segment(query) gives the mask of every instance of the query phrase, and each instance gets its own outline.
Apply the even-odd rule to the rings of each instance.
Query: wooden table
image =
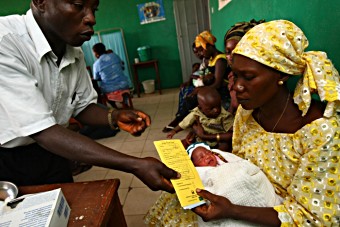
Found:
[[[140,88],[141,84],[139,80],[138,74],[138,70],[139,68],[154,67],[156,74],[156,82],[158,86],[159,94],[161,94],[161,84],[158,65],[158,60],[156,59],[152,60],[143,62],[135,63],[133,64],[134,72],[134,80],[137,93],[138,97],[140,97]]]
[[[125,227],[127,226],[118,195],[118,188],[120,183],[119,179],[113,179],[109,180],[106,180],[87,182],[67,183],[63,184],[56,184],[33,186],[25,186],[19,187],[19,193],[20,195],[47,191],[59,188],[61,188],[66,199],[71,208],[71,211],[68,226],[84,226],[88,227],[99,226],[109,226]]]

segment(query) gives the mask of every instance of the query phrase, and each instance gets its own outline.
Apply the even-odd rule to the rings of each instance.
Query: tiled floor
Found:
[[[178,93],[179,89],[162,90],[162,96],[157,91],[153,94],[141,94],[141,98],[133,97],[133,104],[136,109],[142,110],[151,116],[152,124],[140,137],[134,137],[123,131],[119,132],[116,136],[98,140],[98,142],[111,148],[130,155],[141,157],[151,156],[160,159],[152,142],[158,140],[166,139],[166,133],[162,132],[163,127],[169,123],[173,118],[177,110],[178,100]],[[120,200],[123,205],[123,209],[128,227],[136,227],[145,226],[142,220],[148,209],[155,201],[160,194],[160,191],[154,192],[147,187],[137,178],[131,174],[99,167],[92,167],[90,170],[74,177],[76,182],[85,181],[100,180],[104,179],[119,178],[121,182],[119,190],[119,194]],[[183,131],[173,137],[183,139],[187,132]]]

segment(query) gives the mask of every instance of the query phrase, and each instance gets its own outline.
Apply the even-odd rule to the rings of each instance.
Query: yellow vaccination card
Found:
[[[204,199],[196,194],[196,188],[205,189],[202,182],[195,167],[189,157],[185,149],[180,140],[162,140],[160,141],[154,141],[155,146],[160,157],[162,162],[170,168],[174,169],[181,174],[181,178],[171,180],[181,205],[185,209],[191,209],[205,203]]]

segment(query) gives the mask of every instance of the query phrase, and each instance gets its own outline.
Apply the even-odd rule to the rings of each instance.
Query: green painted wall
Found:
[[[159,59],[159,66],[162,88],[169,88],[178,87],[182,81],[181,68],[178,49],[173,9],[173,1],[163,0],[166,20],[143,25],[140,25],[137,8],[137,4],[149,2],[153,0],[100,0],[99,11],[96,13],[97,23],[94,30],[100,30],[119,27],[123,29],[129,58],[130,64],[134,63],[134,58],[137,57],[137,48],[140,46],[149,45],[152,50],[152,57]],[[18,0],[14,1],[6,1],[0,8],[0,16],[16,13],[22,14],[26,12],[29,7],[30,0]],[[141,81],[155,77],[155,71],[151,68],[139,69],[139,76]]]
[[[135,57],[138,57],[137,52],[137,47],[147,45],[151,46],[152,57],[159,59],[159,65],[162,87],[167,88],[178,87],[182,81],[181,68],[178,49],[173,9],[173,1],[163,0],[166,20],[142,25],[140,25],[137,8],[137,4],[148,2],[152,0],[101,0],[100,3],[99,10],[97,13],[97,24],[95,28],[97,30],[113,27],[121,27],[124,32],[130,63],[131,65],[133,62]],[[143,69],[139,70],[140,81],[154,77],[155,74],[153,69]]]
[[[302,28],[310,42],[309,50],[317,50],[326,51],[329,57],[338,69],[340,69],[340,49],[338,42],[340,34],[340,23],[337,21],[340,16],[340,0],[334,0],[323,1],[317,0],[233,0],[225,7],[218,12],[218,0],[210,0],[210,9],[215,10],[211,15],[211,20],[212,32],[217,38],[217,46],[220,50],[224,50],[223,43],[223,38],[225,33],[235,22],[242,21],[247,21],[253,18],[270,20],[277,19],[287,19],[292,21]],[[165,11],[166,20],[144,25],[140,25],[136,5],[142,3],[149,2],[149,0],[101,0],[97,17],[97,24],[94,29],[99,30],[117,27],[121,27],[124,31],[130,63],[137,57],[137,47],[149,44],[152,48],[152,57],[159,59],[159,65],[162,83],[162,88],[167,88],[178,87],[182,80],[181,69],[176,35],[176,31],[173,10],[173,1],[167,0],[163,0]],[[5,1],[0,8],[0,15],[6,15],[14,13],[24,14],[29,7],[30,0],[17,0],[15,1]],[[153,69],[141,69],[140,74],[141,80],[151,79],[154,75]]]
[[[325,1],[315,0],[239,0],[233,0],[226,6],[219,11],[218,10],[218,0],[210,0],[210,11],[213,8],[214,13],[211,14],[212,33],[217,36],[217,46],[220,50],[224,50],[223,43],[223,38],[227,30],[235,23],[241,21],[248,21],[254,18],[255,20],[264,19],[268,21],[276,19],[286,19],[292,21],[303,30],[309,41],[309,46],[307,50],[317,50],[327,52],[328,56],[333,62],[336,68],[340,71],[340,47],[339,43],[340,33],[340,25],[339,21],[340,15],[340,0],[329,0]]]

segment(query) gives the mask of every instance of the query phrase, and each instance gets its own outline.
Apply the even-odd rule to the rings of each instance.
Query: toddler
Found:
[[[217,90],[213,88],[209,87],[203,87],[198,91],[197,98],[198,102],[198,106],[191,111],[175,128],[168,133],[167,138],[172,138],[178,132],[190,127],[197,121],[200,123],[204,131],[203,136],[199,137],[196,133],[194,142],[205,142],[211,147],[226,151],[229,151],[231,148],[232,127],[234,118],[233,115],[226,111],[221,105],[221,98]],[[189,144],[186,143],[186,140],[181,141],[186,149]]]

